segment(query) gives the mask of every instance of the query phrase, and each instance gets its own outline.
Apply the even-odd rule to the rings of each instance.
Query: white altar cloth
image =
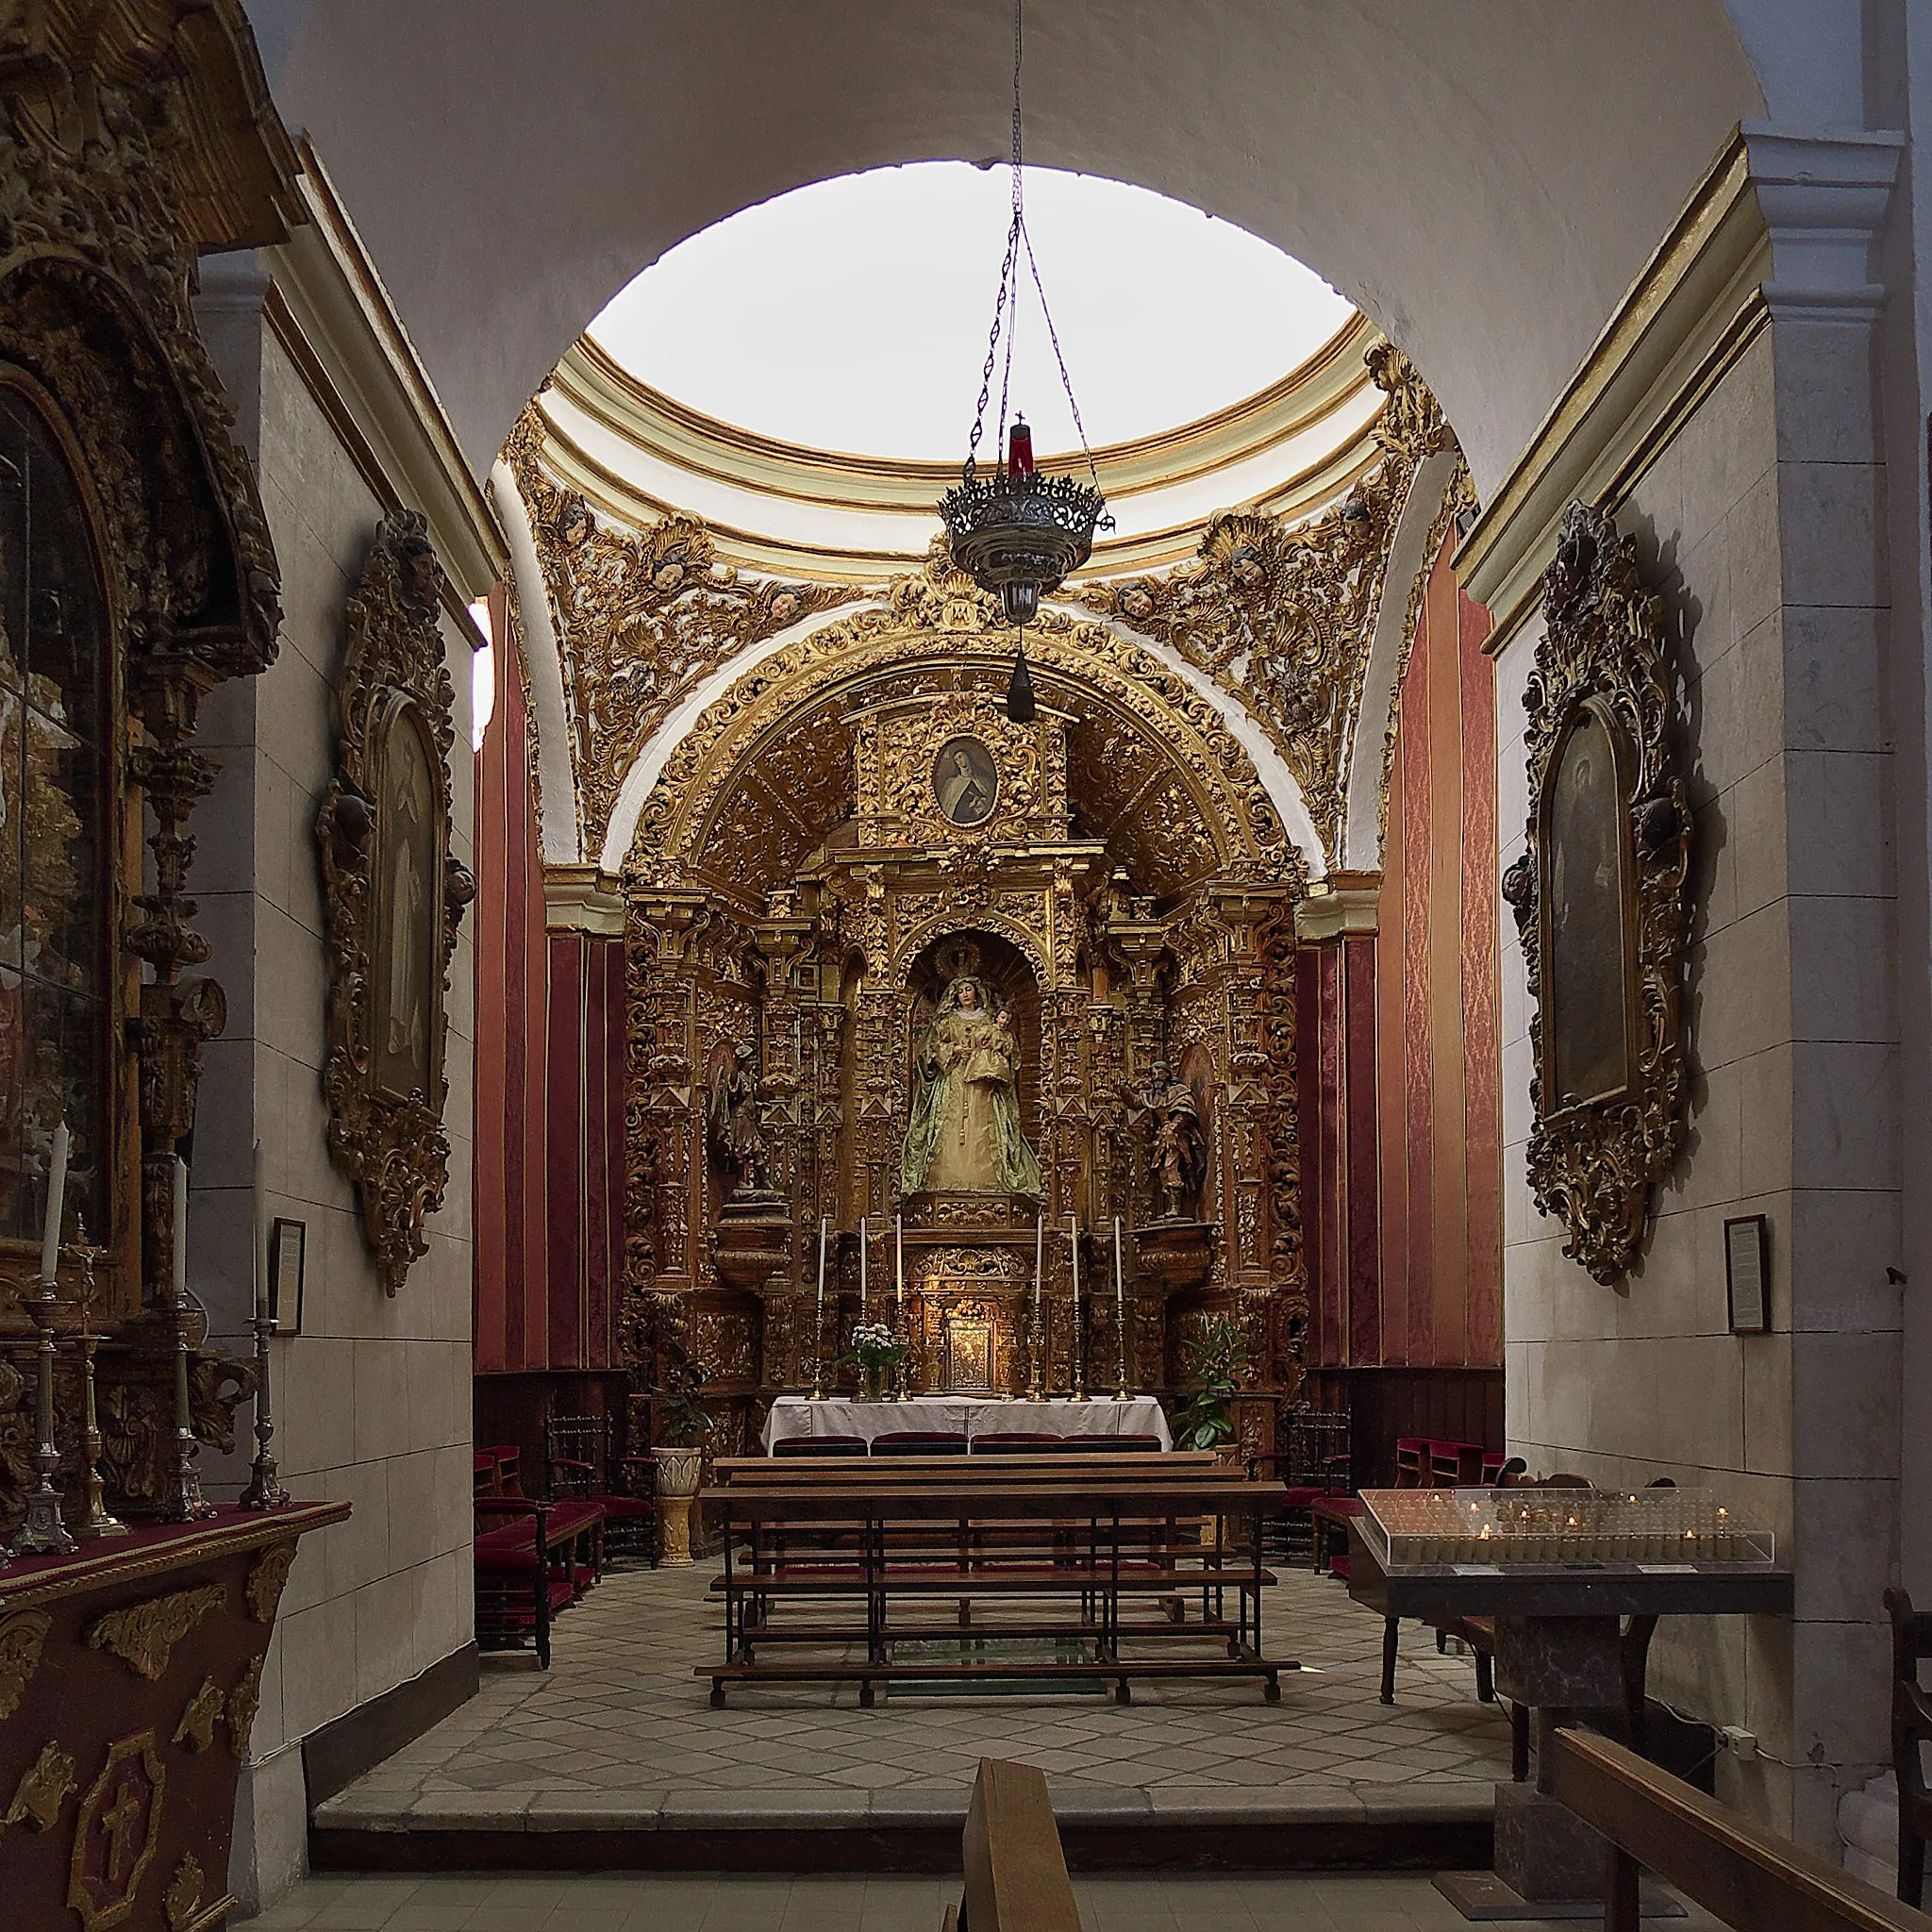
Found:
[[[925,1396],[892,1402],[786,1395],[775,1399],[764,1428],[764,1446],[769,1455],[777,1440],[805,1436],[862,1436],[868,1442],[882,1433],[916,1431],[973,1437],[991,1433],[1034,1433],[1063,1437],[1137,1435],[1157,1437],[1163,1450],[1173,1449],[1171,1430],[1158,1400],[1151,1396],[1133,1396],[1123,1402],[1108,1399],[1028,1401],[1024,1399],[968,1396]]]

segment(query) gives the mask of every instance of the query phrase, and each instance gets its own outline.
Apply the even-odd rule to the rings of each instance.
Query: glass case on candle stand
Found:
[[[1370,1547],[1385,1569],[1456,1566],[1563,1570],[1584,1567],[1714,1565],[1770,1568],[1776,1558],[1774,1533],[1747,1524],[1707,1489],[1522,1489],[1398,1490],[1363,1491],[1360,1528]]]

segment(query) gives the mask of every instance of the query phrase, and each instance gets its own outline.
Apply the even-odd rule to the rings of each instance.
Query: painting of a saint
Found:
[[[375,983],[372,1004],[375,1073],[378,1086],[399,1098],[432,1091],[441,919],[437,875],[437,791],[425,740],[408,710],[396,713],[385,737],[375,824],[375,853],[371,880],[376,896]]]
[[[1585,710],[1563,741],[1550,790],[1548,813],[1547,1070],[1546,1111],[1622,1093],[1631,1082],[1625,811],[1610,732],[1597,713]]]
[[[1037,1198],[1043,1192],[1038,1159],[1021,1131],[1016,1088],[1019,1050],[1009,1013],[982,978],[962,973],[948,982],[934,1019],[920,1043],[913,1061],[910,1120],[902,1153],[901,1185],[904,1192],[941,1191],[1008,1194]]]
[[[955,737],[942,745],[936,762],[933,782],[936,798],[943,814],[954,824],[970,827],[985,821],[994,808],[998,791],[997,772],[990,750],[981,741],[969,737]]]

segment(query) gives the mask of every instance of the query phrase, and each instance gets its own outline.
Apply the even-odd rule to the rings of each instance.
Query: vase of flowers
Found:
[[[880,1399],[887,1375],[906,1355],[906,1350],[887,1322],[857,1324],[852,1331],[849,1350],[840,1359],[840,1365],[854,1365],[858,1369],[865,1397],[869,1400]]]
[[[1241,1387],[1241,1375],[1252,1361],[1252,1352],[1241,1337],[1239,1322],[1229,1314],[1205,1317],[1182,1350],[1181,1399],[1174,1422],[1174,1447],[1184,1450],[1214,1449],[1224,1452],[1237,1437],[1230,1404]]]
[[[698,1397],[708,1374],[704,1364],[676,1350],[667,1367],[665,1382],[654,1391],[658,1441],[653,1449],[659,1530],[658,1563],[665,1567],[684,1567],[692,1564],[690,1527],[691,1510],[701,1483],[705,1443],[714,1423]]]

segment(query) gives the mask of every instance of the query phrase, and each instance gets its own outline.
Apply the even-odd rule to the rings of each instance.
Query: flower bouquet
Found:
[[[906,1356],[907,1350],[896,1337],[891,1324],[884,1322],[857,1324],[852,1331],[849,1350],[840,1357],[839,1365],[856,1365],[860,1371],[868,1399],[878,1399],[886,1376]]]

